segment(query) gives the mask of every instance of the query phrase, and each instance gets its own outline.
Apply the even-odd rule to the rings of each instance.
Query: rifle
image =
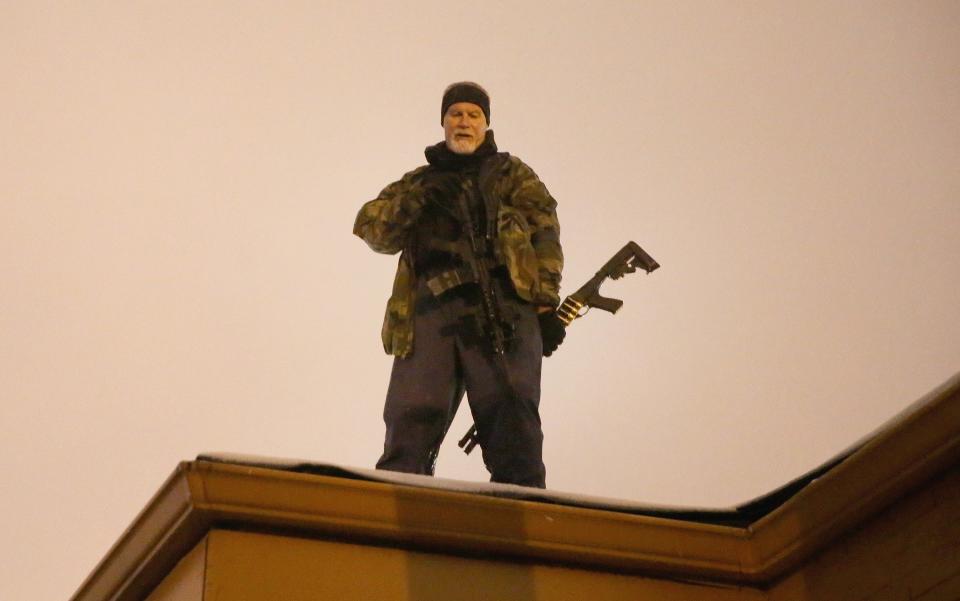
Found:
[[[501,312],[502,305],[490,277],[490,271],[493,266],[490,262],[485,248],[477,238],[477,234],[465,195],[461,194],[457,199],[461,222],[467,238],[467,246],[465,256],[468,268],[479,286],[481,293],[482,329],[486,330],[487,337],[491,344],[496,368],[509,395],[515,402],[519,399],[511,380],[505,355],[507,343]],[[479,442],[477,429],[474,425],[458,444],[468,455]]]
[[[593,307],[615,314],[623,304],[622,300],[604,297],[599,294],[600,287],[607,278],[618,279],[629,273],[634,273],[639,267],[649,274],[661,266],[635,242],[630,241],[600,268],[589,281],[565,299],[557,309],[557,314],[566,328],[576,319],[583,316]],[[468,455],[478,443],[478,433],[474,424],[457,444]],[[514,396],[502,351],[496,351],[498,343],[494,342],[495,352],[499,352],[498,364],[507,379],[508,391]],[[471,237],[471,245],[475,244]]]
[[[597,308],[615,314],[623,304],[622,300],[604,297],[599,294],[599,289],[605,278],[618,279],[641,268],[648,274],[661,266],[641,248],[636,242],[630,241],[607,262],[587,283],[565,299],[557,310],[558,315],[565,326],[569,326],[572,321],[586,314],[590,308]],[[586,306],[587,311],[580,312]]]

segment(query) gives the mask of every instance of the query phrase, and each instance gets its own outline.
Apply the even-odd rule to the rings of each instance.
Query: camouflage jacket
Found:
[[[524,300],[536,304],[555,306],[559,304],[559,287],[563,263],[555,201],[533,170],[519,159],[506,153],[496,153],[483,159],[487,177],[481,177],[480,191],[486,207],[495,207],[493,246],[495,259],[506,267],[517,294]],[[425,165],[407,173],[399,180],[390,184],[374,199],[364,204],[358,213],[353,231],[375,251],[387,254],[401,253],[391,295],[388,301],[382,331],[382,340],[386,353],[402,357],[413,351],[413,323],[417,276],[411,245],[413,231],[426,202],[424,194],[425,184],[438,167]]]

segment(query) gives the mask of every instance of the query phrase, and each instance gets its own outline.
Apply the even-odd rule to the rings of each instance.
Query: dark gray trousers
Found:
[[[465,392],[478,432],[484,462],[492,481],[545,488],[545,469],[542,459],[542,433],[539,412],[542,343],[535,308],[515,296],[509,284],[501,285],[504,312],[515,325],[513,339],[504,356],[506,373],[499,367],[486,338],[478,329],[475,314],[480,298],[476,286],[468,284],[435,299],[423,285],[419,288],[414,320],[414,350],[407,358],[395,358],[384,410],[386,429],[384,452],[377,464],[378,469],[433,475],[438,451]],[[514,397],[505,381],[505,374],[509,377]]]

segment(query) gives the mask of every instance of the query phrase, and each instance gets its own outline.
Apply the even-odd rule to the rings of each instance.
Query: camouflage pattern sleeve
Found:
[[[394,254],[402,250],[406,244],[409,231],[421,213],[425,201],[421,174],[428,168],[424,166],[406,174],[399,180],[390,184],[373,200],[367,202],[361,207],[354,224],[353,233],[364,240],[370,248],[379,253]]]
[[[537,258],[539,282],[538,290],[533,301],[538,304],[550,305],[555,307],[560,304],[559,290],[563,265],[563,255],[559,237],[560,227],[556,212],[557,203],[545,186],[531,168],[515,157],[511,157],[510,174],[513,185],[511,199],[514,206],[523,211],[532,230],[530,240]]]

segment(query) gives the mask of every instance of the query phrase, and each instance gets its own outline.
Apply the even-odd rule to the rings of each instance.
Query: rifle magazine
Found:
[[[556,311],[558,316],[565,326],[569,326],[572,321],[581,316],[580,311],[584,307],[584,303],[572,297],[567,297]]]

